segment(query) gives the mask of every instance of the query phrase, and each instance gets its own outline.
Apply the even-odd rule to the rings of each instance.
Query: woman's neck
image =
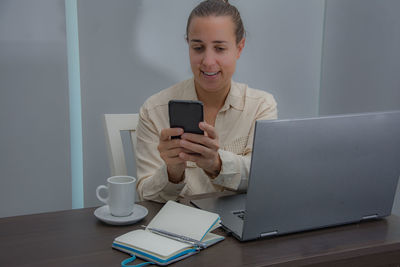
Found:
[[[199,88],[195,85],[197,96],[200,101],[203,102],[204,106],[213,109],[217,109],[217,110],[221,109],[225,102],[227,96],[230,90],[230,83],[225,89],[214,92],[208,92]]]
[[[195,85],[197,96],[199,100],[203,102],[204,108],[204,120],[209,124],[215,127],[215,123],[217,115],[219,111],[223,106],[225,102],[227,96],[230,90],[230,85],[231,84],[227,85],[225,89],[216,91],[217,92],[210,92],[203,90],[197,86]]]

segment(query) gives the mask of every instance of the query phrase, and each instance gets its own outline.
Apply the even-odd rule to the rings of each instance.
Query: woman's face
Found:
[[[194,17],[189,25],[188,36],[189,52],[191,68],[194,75],[196,89],[211,93],[216,92],[227,92],[230,88],[230,84],[232,76],[235,72],[236,62],[239,58],[245,42],[243,38],[237,45],[234,31],[235,27],[231,17],[227,16],[209,16],[207,17]]]

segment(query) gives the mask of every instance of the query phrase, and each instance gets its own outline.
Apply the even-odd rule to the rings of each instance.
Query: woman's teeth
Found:
[[[219,71],[215,72],[207,72],[203,71],[204,74],[208,76],[213,76],[217,74],[218,72]]]

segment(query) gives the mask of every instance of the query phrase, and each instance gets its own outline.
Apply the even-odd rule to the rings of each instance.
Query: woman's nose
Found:
[[[209,66],[215,64],[216,62],[215,56],[213,52],[209,50],[205,51],[205,52],[203,56],[202,63],[202,64],[206,66]]]

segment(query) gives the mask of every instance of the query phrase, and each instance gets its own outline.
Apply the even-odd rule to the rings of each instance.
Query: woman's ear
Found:
[[[239,59],[242,51],[245,45],[245,38],[241,38],[243,39],[237,44],[237,59]]]

